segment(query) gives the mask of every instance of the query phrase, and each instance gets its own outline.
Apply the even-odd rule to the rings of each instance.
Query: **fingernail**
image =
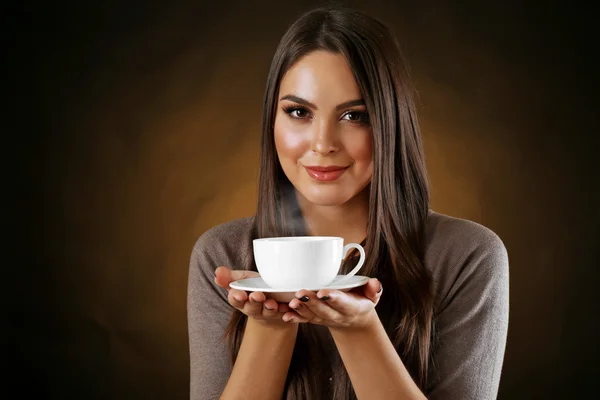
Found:
[[[298,310],[302,308],[302,304],[298,304],[298,306],[297,306],[293,309]]]
[[[268,310],[272,310],[274,309],[267,307],[265,304],[264,308]]]
[[[380,285],[380,288],[378,292],[377,291],[378,294],[382,292],[383,287],[381,283]]]
[[[329,296],[324,296],[320,298],[322,299],[320,300],[327,301],[330,299]]]
[[[305,295],[305,296],[302,297],[298,300],[301,300],[303,302],[307,302],[309,301],[309,297]]]

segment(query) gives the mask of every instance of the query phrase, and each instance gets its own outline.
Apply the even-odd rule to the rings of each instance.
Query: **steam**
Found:
[[[281,191],[281,195],[280,204],[278,204],[278,208],[282,210],[283,226],[285,234],[289,236],[300,236],[307,235],[307,231],[305,221],[297,199],[294,187],[289,183],[280,185]]]
[[[280,184],[280,190],[281,196],[278,200],[277,209],[282,212],[283,226],[283,236],[303,236],[308,235],[306,224],[296,196],[295,188],[288,182]],[[340,268],[340,274],[345,274],[352,270],[357,264],[360,258],[360,254],[357,250],[353,249],[347,255]],[[281,235],[282,229],[275,229],[271,232],[279,232],[278,235]],[[366,244],[362,243],[363,247]]]

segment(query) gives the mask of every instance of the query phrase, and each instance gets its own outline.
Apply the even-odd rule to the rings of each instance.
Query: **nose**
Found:
[[[329,121],[323,119],[313,125],[311,135],[311,150],[316,153],[321,155],[325,155],[339,151],[339,144],[336,127]]]

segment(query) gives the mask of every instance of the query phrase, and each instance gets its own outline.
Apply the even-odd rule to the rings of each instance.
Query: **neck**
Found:
[[[317,205],[306,200],[300,193],[296,192],[298,203],[304,219],[308,234],[312,236],[334,236],[344,238],[344,243],[360,243],[365,239],[367,231],[368,211],[368,200],[369,192],[367,187],[353,198],[344,204],[332,206]]]

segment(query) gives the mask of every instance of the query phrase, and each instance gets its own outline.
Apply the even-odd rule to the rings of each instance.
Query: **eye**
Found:
[[[309,115],[309,111],[303,107],[291,106],[292,107],[288,107],[284,108],[284,112],[290,116],[291,117],[297,119],[304,119],[308,117]]]
[[[344,114],[342,118],[343,119],[347,120],[352,122],[367,123],[369,119],[367,113],[362,111],[349,111]]]

